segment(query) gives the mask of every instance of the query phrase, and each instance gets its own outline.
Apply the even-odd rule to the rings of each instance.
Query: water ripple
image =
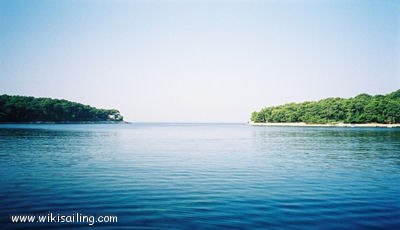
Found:
[[[9,219],[9,214],[26,213],[38,214],[52,212],[63,214],[77,212],[93,215],[113,214],[118,216],[118,223],[96,224],[103,229],[263,229],[267,228],[284,229],[400,229],[400,129],[354,128],[253,127],[237,124],[140,124],[118,125],[28,125],[0,125],[0,222],[7,229],[38,229],[87,228],[88,224],[12,224]]]

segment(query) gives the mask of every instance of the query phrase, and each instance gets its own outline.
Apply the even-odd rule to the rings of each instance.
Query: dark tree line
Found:
[[[346,99],[340,98],[329,98],[314,102],[293,103],[277,106],[264,108],[257,112],[253,112],[251,118],[252,122],[259,122],[263,123],[268,122],[294,122],[317,123],[334,123],[338,122],[349,123],[383,123],[387,124],[400,123],[400,90],[398,90],[389,94],[372,96],[367,94],[361,94],[353,98]]]
[[[110,109],[112,110],[98,109],[91,106],[65,100],[46,98],[39,98],[23,96],[0,95],[0,122],[35,122],[39,121],[44,122],[75,122],[98,121],[122,121],[123,119],[118,110]]]

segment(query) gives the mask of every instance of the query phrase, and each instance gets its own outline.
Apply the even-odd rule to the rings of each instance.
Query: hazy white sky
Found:
[[[396,1],[225,1],[16,1],[0,0],[0,94],[26,95],[67,99],[99,107],[119,109],[127,121],[243,122],[248,120],[251,112],[265,106],[319,99],[332,96],[351,97],[363,92],[374,94],[385,94],[400,88],[400,4]]]

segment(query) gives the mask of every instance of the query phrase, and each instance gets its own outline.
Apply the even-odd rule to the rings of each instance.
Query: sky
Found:
[[[60,0],[42,1],[0,0],[0,94],[21,95],[66,99],[102,108],[114,108],[120,110],[126,121],[141,122],[245,122],[249,120],[251,112],[267,106],[321,99],[328,97],[353,97],[360,93],[385,94],[400,89],[400,1],[383,0],[373,1],[310,0],[306,1],[141,1]]]

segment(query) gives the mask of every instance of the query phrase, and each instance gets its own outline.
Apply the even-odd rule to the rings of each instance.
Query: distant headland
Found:
[[[255,125],[284,126],[328,126],[351,127],[400,127],[400,89],[391,93],[384,95],[377,95],[373,96],[366,94],[361,94],[353,98],[328,98],[317,101],[311,101],[300,103],[292,103],[276,106],[263,108],[259,111],[253,112],[251,116],[251,124]]]
[[[68,100],[47,98],[38,98],[27,96],[22,96],[0,95],[0,122],[5,123],[33,122],[38,123],[51,123],[55,122],[60,123],[77,123],[110,122],[123,122],[123,117],[118,110],[112,109],[99,109],[91,106],[69,101]]]

